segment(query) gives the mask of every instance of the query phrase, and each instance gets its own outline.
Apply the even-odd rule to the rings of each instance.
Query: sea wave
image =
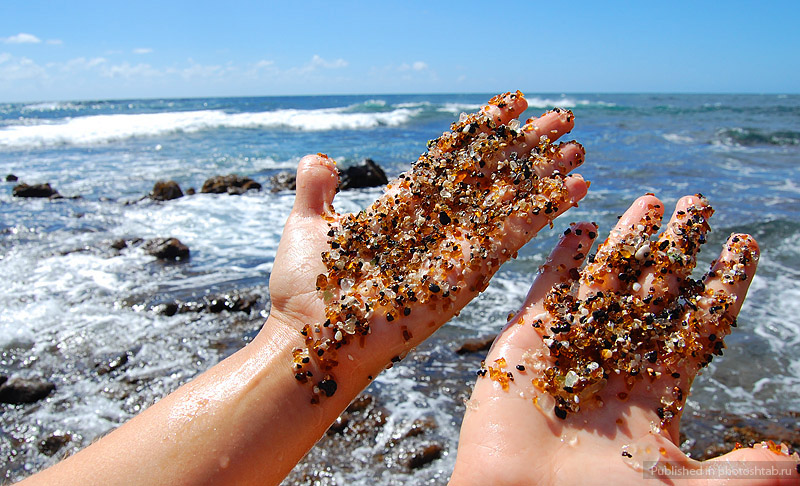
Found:
[[[26,105],[21,108],[20,112],[42,112],[65,111],[72,111],[81,109],[83,107],[70,102],[41,102]]]
[[[584,99],[577,99],[565,96],[563,96],[557,99],[549,98],[532,97],[526,98],[530,108],[550,108],[554,107],[567,108],[573,108],[581,106],[592,106],[590,105],[605,107],[607,106],[612,107],[616,104],[599,101],[592,101]]]
[[[673,133],[668,133],[662,135],[664,139],[670,142],[680,144],[686,144],[696,142],[692,137],[685,135]]]
[[[159,136],[174,133],[192,133],[223,128],[266,129],[290,129],[306,131],[365,129],[381,126],[397,126],[409,122],[422,109],[400,108],[382,112],[348,112],[346,108],[332,108],[312,110],[286,109],[263,112],[229,113],[220,110],[108,115],[95,115],[71,118],[59,123],[42,123],[38,119],[35,125],[27,125],[23,120],[18,124],[0,128],[0,147],[10,149],[59,145],[89,145],[106,143],[133,138]]]
[[[800,132],[788,130],[764,131],[752,128],[745,128],[737,127],[718,130],[711,143],[726,146],[791,146],[800,145]]]

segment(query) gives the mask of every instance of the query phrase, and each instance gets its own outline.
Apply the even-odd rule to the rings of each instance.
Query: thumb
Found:
[[[710,480],[708,484],[719,484],[731,479],[746,479],[748,484],[753,486],[782,485],[800,485],[800,467],[797,453],[790,455],[786,446],[780,446],[771,441],[756,444],[751,448],[737,449],[718,457],[703,462],[703,467],[707,468],[715,473],[713,479],[720,479],[716,482]]]
[[[335,161],[324,154],[303,156],[298,166],[296,178],[296,197],[292,211],[293,215],[308,217],[319,216],[331,213],[333,199],[338,189],[338,171],[335,166]]]

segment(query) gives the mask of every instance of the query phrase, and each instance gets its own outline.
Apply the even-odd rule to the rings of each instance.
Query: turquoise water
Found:
[[[81,198],[52,201],[13,199],[11,182],[0,185],[0,374],[42,377],[56,384],[55,394],[34,405],[4,407],[0,419],[0,468],[6,478],[17,479],[48,465],[66,451],[79,449],[242,345],[258,330],[263,315],[189,313],[168,316],[155,311],[159,302],[201,300],[205,294],[241,290],[265,295],[274,253],[294,194],[267,190],[238,197],[203,194],[158,204],[140,200],[159,179],[174,179],[186,190],[217,174],[240,173],[267,185],[270,176],[293,168],[305,153],[324,152],[345,166],[371,157],[393,177],[403,171],[463,111],[475,111],[489,95],[393,95],[142,100],[0,104],[0,176],[13,173],[26,183],[50,182],[63,196]],[[587,199],[530,244],[498,274],[488,290],[413,355],[380,377],[370,389],[391,414],[376,442],[360,447],[351,460],[360,465],[331,476],[332,484],[367,484],[378,473],[383,484],[443,484],[452,465],[461,413],[480,355],[458,357],[451,351],[462,339],[496,332],[527,291],[531,276],[567,223],[582,219],[596,221],[607,231],[635,197],[651,191],[671,206],[683,194],[703,192],[717,209],[710,241],[700,258],[706,267],[728,234],[736,230],[756,235],[764,254],[736,333],[727,339],[728,349],[696,382],[688,407],[738,413],[795,411],[800,395],[800,149],[800,96],[528,94],[530,117],[556,105],[574,110],[578,121],[571,136],[585,145],[588,157],[580,172],[593,183]],[[418,417],[432,417],[438,425],[434,438],[444,445],[443,458],[412,474],[370,460],[382,452],[391,437]],[[159,264],[139,250],[110,253],[107,245],[118,238],[176,236],[193,250],[191,261],[174,265]],[[341,192],[335,203],[340,212],[361,209],[380,194],[380,188]],[[56,456],[45,454],[38,443],[57,432],[70,438]],[[99,374],[96,365],[122,353],[128,357],[126,364],[111,373]]]

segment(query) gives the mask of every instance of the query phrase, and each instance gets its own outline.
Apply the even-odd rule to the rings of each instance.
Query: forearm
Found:
[[[23,484],[126,484],[277,484],[318,440],[333,421],[367,383],[361,372],[351,374],[352,378],[340,384],[335,395],[312,405],[310,388],[297,382],[291,369],[291,350],[302,343],[299,334],[272,317],[252,343],[163,399],[126,424],[74,456],[29,479]]]

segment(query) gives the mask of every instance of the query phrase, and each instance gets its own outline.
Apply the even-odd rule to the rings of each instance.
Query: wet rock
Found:
[[[160,181],[156,182],[150,195],[150,198],[157,201],[164,201],[171,200],[183,197],[184,195],[178,183],[172,180],[167,181]]]
[[[796,412],[787,412],[775,413],[768,417],[762,414],[737,415],[716,411],[702,411],[684,415],[681,422],[681,449],[696,460],[707,460],[729,452],[738,444],[746,448],[764,441],[772,441],[778,444],[782,442],[790,445],[796,450],[800,450],[800,415]]]
[[[401,438],[403,439],[411,437],[415,437],[421,435],[432,432],[438,427],[435,420],[429,417],[419,419],[415,419],[412,423],[409,429]]]
[[[339,189],[344,190],[369,187],[375,187],[388,184],[388,179],[385,173],[381,167],[371,159],[367,158],[359,165],[347,167],[339,171]],[[296,173],[292,171],[285,171],[272,176],[270,180],[271,184],[271,191],[276,192],[284,190],[296,190]]]
[[[361,393],[351,404],[337,419],[328,431],[329,434],[343,434],[352,440],[361,440],[376,435],[380,428],[384,426],[387,420],[389,414],[388,410],[374,403],[374,399],[371,394]]]
[[[18,181],[18,177],[16,175],[12,174],[8,174],[5,180],[8,182],[13,182]]]
[[[152,255],[161,260],[187,260],[190,256],[190,251],[188,247],[182,243],[176,238],[156,238],[145,241],[142,247],[148,254]]]
[[[49,456],[53,456],[67,444],[72,440],[71,434],[63,432],[55,432],[47,438],[41,440],[37,445],[38,450],[43,454]]]
[[[205,302],[205,310],[211,313],[219,313],[224,311],[249,313],[258,302],[260,297],[252,294],[246,294],[238,292],[206,297]]]
[[[45,398],[56,389],[54,384],[43,380],[16,377],[12,377],[0,385],[0,403],[15,404],[26,404],[33,403]]]
[[[162,303],[158,304],[153,307],[153,311],[161,315],[169,316],[173,316],[179,312],[180,308],[180,304],[176,302],[171,302],[167,303]]]
[[[350,414],[344,413],[338,417],[329,428],[328,433],[332,433],[341,434],[350,423]]]
[[[217,176],[207,179],[204,183],[201,189],[201,193],[210,193],[238,195],[243,194],[249,190],[261,190],[261,185],[250,178],[241,176],[234,174],[223,176]]]
[[[12,190],[12,196],[26,198],[49,198],[54,199],[63,197],[48,183],[30,185],[22,183],[15,186]]]
[[[352,413],[359,412],[363,411],[373,404],[374,398],[371,394],[365,393],[361,393],[353,400],[347,408],[346,411]]]
[[[482,352],[489,350],[497,336],[496,334],[478,338],[472,338],[465,341],[454,351],[458,354],[462,354]]]
[[[135,247],[140,245],[145,241],[140,238],[132,238],[130,239],[119,239],[112,242],[109,246],[112,250],[120,251],[126,248],[131,247]]]
[[[153,311],[161,315],[172,316],[179,313],[198,313],[202,312],[218,314],[224,311],[249,314],[256,309],[263,296],[257,292],[244,292],[236,290],[231,292],[220,294],[207,296],[197,301],[184,301],[162,302],[157,304],[152,307]]]
[[[342,190],[380,186],[388,184],[388,179],[383,169],[379,166],[371,159],[368,158],[363,161],[361,165],[347,167],[340,172],[340,177],[339,188]]]
[[[122,367],[128,363],[130,356],[128,352],[121,353],[112,355],[102,358],[95,363],[95,370],[100,375],[105,375]]]
[[[196,193],[196,191],[194,187],[187,188],[186,195],[195,195]]]
[[[296,190],[296,172],[285,171],[287,172],[281,172],[275,175],[270,178],[272,192],[278,192],[284,190],[289,190],[293,191]]]
[[[421,468],[422,467],[441,457],[443,450],[443,446],[437,443],[432,443],[420,447],[408,453],[404,454],[404,457],[400,459],[402,463],[409,471]]]

